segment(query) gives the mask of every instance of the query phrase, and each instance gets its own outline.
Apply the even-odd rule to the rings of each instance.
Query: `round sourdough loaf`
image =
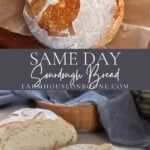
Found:
[[[60,150],[112,150],[112,145],[110,144],[97,145],[91,144],[76,144],[78,145],[73,145],[69,146],[59,149]]]
[[[59,148],[63,146],[64,146],[75,143],[77,140],[77,134],[73,126],[68,123],[58,116],[52,112],[47,110],[39,109],[34,109],[27,108],[16,111],[8,116],[9,117],[5,119],[0,122],[0,150],[51,150]]]
[[[120,25],[121,25],[124,14],[124,4],[123,0],[26,0],[26,4],[23,12],[25,20],[32,34],[42,43],[49,47],[54,48],[67,48],[65,49],[72,48],[90,48],[103,47],[113,39],[119,29]]]

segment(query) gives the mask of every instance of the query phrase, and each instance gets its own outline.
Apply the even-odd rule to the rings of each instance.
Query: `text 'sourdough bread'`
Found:
[[[97,145],[91,144],[78,144],[69,146],[59,149],[60,150],[113,150],[112,147],[112,145],[110,144]]]
[[[77,134],[73,126],[68,123],[58,116],[52,112],[48,110],[38,109],[34,109],[27,108],[16,111],[8,116],[9,117],[5,119],[0,122],[0,150],[43,150],[41,149],[47,150],[51,150],[59,148],[71,144],[76,143],[77,139]]]
[[[120,25],[121,25],[124,14],[124,4],[123,0],[26,0],[26,4],[24,10],[24,17],[27,24],[32,34],[41,42],[49,47],[56,48],[84,48],[103,47],[113,39],[119,29]]]

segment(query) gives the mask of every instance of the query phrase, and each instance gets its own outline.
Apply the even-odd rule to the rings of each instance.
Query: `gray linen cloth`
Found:
[[[150,149],[150,122],[141,118],[138,113],[131,93],[128,91],[120,91],[122,90],[114,91],[110,90],[106,91],[67,91],[63,90],[61,91],[0,91],[0,106],[1,106],[17,101],[25,100],[29,100],[33,99],[38,100],[49,101],[53,103],[60,103],[68,105],[74,105],[86,103],[92,103],[96,105],[99,113],[99,116],[106,132],[107,133],[110,140],[114,143],[122,145],[135,147],[139,147],[147,149]]]

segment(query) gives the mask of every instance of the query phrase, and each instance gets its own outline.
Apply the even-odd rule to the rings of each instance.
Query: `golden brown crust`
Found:
[[[29,15],[33,18],[38,15],[40,11],[41,11],[43,7],[46,3],[46,0],[41,0],[43,1],[39,0],[32,0],[31,4],[28,4],[27,2],[26,9]]]
[[[106,44],[110,43],[115,36],[119,30],[120,26],[121,26],[124,15],[124,0],[116,0],[117,2],[117,7],[116,14],[114,18],[115,20],[111,28],[107,34],[107,35],[104,36],[100,42],[101,43],[99,43],[95,46],[93,47],[96,48],[103,48]]]
[[[64,29],[68,29],[70,33],[70,35],[74,34],[74,32],[73,28],[72,23],[75,19],[77,16],[79,12],[80,4],[80,0],[59,0],[59,2],[55,5],[51,5],[47,8],[38,24],[39,24],[40,28],[42,28],[46,30],[48,32],[49,36],[59,36],[59,34],[60,32],[66,30]]]
[[[41,18],[38,23],[39,27],[46,30],[47,31],[49,36],[60,36],[62,35],[64,37],[65,32],[61,32],[64,31],[66,29],[68,29],[70,35],[74,35],[75,33],[72,24],[73,20],[77,17],[79,11],[80,5],[80,0],[63,0],[59,1],[67,5],[61,5],[63,4],[59,3],[53,6],[54,7],[49,6],[44,12],[43,16]],[[110,29],[107,34],[104,35],[99,42],[95,44],[93,43],[94,46],[90,47],[93,48],[103,48],[106,44],[110,43],[115,36],[119,29],[121,25],[124,15],[124,0],[116,0],[117,4],[116,12],[114,17],[114,21],[111,28]],[[41,10],[43,4],[40,4],[40,7],[38,4],[38,10]],[[37,4],[35,2],[41,1],[39,0],[34,0],[34,4]],[[70,16],[71,9],[73,14]],[[68,36],[68,32],[66,33],[67,35],[65,36]],[[35,15],[37,12],[34,13],[34,14]],[[63,6],[63,8],[61,8],[62,6]],[[64,8],[64,6],[65,6],[65,10]],[[71,6],[69,5],[72,4]],[[59,15],[62,14],[64,15]],[[50,12],[50,16],[49,14]]]

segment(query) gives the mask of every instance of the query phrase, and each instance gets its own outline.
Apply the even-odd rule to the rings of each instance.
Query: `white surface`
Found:
[[[89,133],[80,133],[79,135],[78,142],[79,144],[83,143],[90,144],[98,144],[98,145],[106,143],[110,143],[109,139],[108,138],[103,130],[98,131]],[[118,146],[114,145],[113,148],[113,150],[142,150],[144,149],[134,148],[130,148]]]

